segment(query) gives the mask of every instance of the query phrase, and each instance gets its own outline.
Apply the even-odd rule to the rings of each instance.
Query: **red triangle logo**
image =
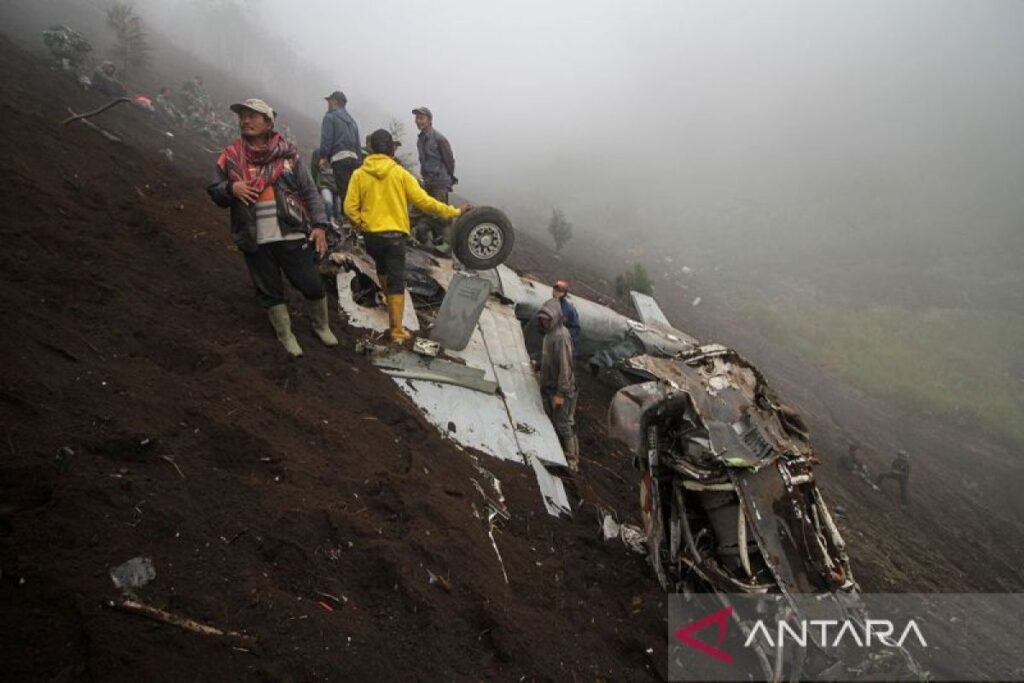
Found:
[[[733,657],[727,652],[694,637],[695,633],[713,625],[718,625],[718,635],[716,645],[721,645],[726,637],[728,621],[732,614],[733,606],[728,606],[686,626],[676,631],[675,635],[678,640],[684,644],[727,664],[733,664]]]

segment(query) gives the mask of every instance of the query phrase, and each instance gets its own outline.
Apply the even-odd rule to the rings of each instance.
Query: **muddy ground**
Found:
[[[598,507],[614,510],[622,521],[639,522],[634,473],[624,451],[604,439],[604,415],[611,392],[581,372],[580,432],[584,456],[583,475],[571,485],[575,514],[569,521],[546,515],[530,470],[484,457],[479,462],[501,479],[513,518],[495,534],[509,583],[488,538],[472,457],[439,437],[395,387],[354,351],[361,333],[336,321],[341,348],[327,351],[309,334],[301,300],[293,300],[293,320],[307,356],[295,362],[284,357],[252,295],[242,259],[227,237],[226,214],[207,201],[203,177],[213,160],[190,135],[127,106],[108,113],[101,123],[126,139],[115,146],[83,126],[60,127],[68,104],[80,111],[101,103],[5,40],[0,45],[0,99],[9,145],[0,162],[4,249],[0,251],[0,352],[4,358],[0,395],[0,653],[6,681],[250,680],[291,681],[395,678],[407,680],[651,680],[665,677],[665,599],[642,559],[598,538]],[[1017,470],[999,454],[920,423],[908,431],[887,408],[752,342],[757,334],[727,316],[696,318],[672,301],[661,301],[671,318],[698,337],[733,344],[763,366],[783,395],[809,415],[822,454],[836,453],[849,431],[868,433],[879,463],[896,439],[913,438],[910,449],[937,455],[914,471],[914,507],[905,515],[889,498],[841,477],[829,458],[820,469],[827,497],[845,508],[844,526],[858,579],[867,590],[1020,591],[1023,553],[1019,515],[996,495],[998,485]],[[117,596],[108,569],[139,554],[153,558],[158,576],[138,594],[147,603],[256,638],[256,646],[201,636],[104,607]],[[511,265],[546,279],[570,269],[584,295],[610,296],[599,258],[588,268],[566,263],[522,234]],[[973,477],[978,493],[963,493],[963,458],[993,463],[997,475]],[[450,581],[450,593],[428,582],[428,570]],[[168,145],[176,152],[173,164],[157,152]]]
[[[558,521],[546,515],[530,470],[490,459],[481,463],[501,479],[513,516],[495,535],[508,577],[508,585],[478,512],[484,505],[471,480],[483,481],[468,455],[440,438],[393,385],[353,350],[362,333],[336,321],[340,349],[318,347],[298,299],[292,315],[307,356],[295,363],[283,354],[253,298],[241,256],[227,238],[227,216],[205,197],[202,154],[188,152],[189,134],[175,130],[179,152],[173,165],[157,152],[167,138],[155,117],[128,107],[109,112],[101,123],[128,141],[115,146],[84,126],[60,127],[67,104],[84,111],[103,100],[70,84],[6,42],[0,45],[0,100],[10,145],[0,164],[0,192],[3,196],[1,316],[0,456],[0,655],[6,680],[321,680],[398,678],[412,680],[652,679],[664,675],[665,600],[640,557],[598,539],[598,504],[614,509],[626,520],[637,521],[629,460],[604,443],[599,417],[607,397],[596,387],[584,400],[584,444],[594,465],[574,488],[574,518]],[[149,604],[258,639],[256,648],[194,634],[108,609],[103,603],[118,596],[107,570],[139,554],[153,559],[157,578],[138,593]],[[428,582],[428,570],[450,581],[450,593]],[[57,461],[64,446],[75,453]]]

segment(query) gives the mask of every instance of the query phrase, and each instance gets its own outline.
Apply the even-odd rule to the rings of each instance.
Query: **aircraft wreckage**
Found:
[[[670,593],[692,588],[726,594],[782,594],[796,614],[798,596],[818,595],[817,614],[866,621],[843,539],[816,484],[812,467],[818,462],[802,418],[779,401],[758,370],[726,346],[704,343],[673,327],[652,297],[634,291],[630,296],[637,320],[575,295],[582,331],[576,351],[600,376],[620,387],[609,408],[609,435],[630,447],[639,471],[643,537],[622,540],[646,553],[660,584]],[[511,225],[495,209],[487,209],[488,220],[468,227],[456,224],[455,259],[436,257],[417,249],[408,250],[406,328],[420,333],[413,350],[368,343],[374,364],[393,379],[438,430],[461,447],[531,467],[548,513],[556,516],[572,514],[561,476],[568,468],[555,432],[545,413],[530,357],[538,358],[541,339],[534,317],[551,293],[550,285],[522,277],[501,263],[510,249]],[[359,247],[333,253],[340,306],[351,324],[384,334],[388,324],[372,262]],[[812,646],[785,653],[778,651],[757,651],[767,680],[797,680],[803,674],[851,674]],[[872,653],[872,668],[905,680],[922,676],[911,658],[900,647]],[[469,236],[474,232],[499,236],[498,245]],[[744,633],[752,627],[733,616]]]

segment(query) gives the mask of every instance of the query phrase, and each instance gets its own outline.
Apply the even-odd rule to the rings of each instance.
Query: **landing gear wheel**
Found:
[[[498,209],[491,207],[477,207],[459,217],[453,225],[451,241],[454,254],[463,265],[474,270],[488,270],[496,267],[505,261],[513,248],[515,237],[514,229],[506,215]]]

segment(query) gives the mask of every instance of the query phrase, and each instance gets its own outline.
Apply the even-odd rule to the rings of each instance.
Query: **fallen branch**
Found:
[[[182,471],[171,456],[165,455],[161,455],[160,458],[170,463],[177,471],[179,475],[182,479],[186,478]]]
[[[83,120],[99,114],[123,102],[131,102],[131,99],[127,97],[119,97],[104,105],[96,109],[80,114],[75,113],[69,106],[68,109],[72,116],[62,121],[62,125],[67,125],[77,120]]]
[[[133,614],[178,627],[190,631],[204,635],[235,639],[249,643],[255,643],[255,637],[231,631],[226,631],[200,623],[188,618],[173,614],[137,601],[129,600],[114,601],[110,600],[105,604],[108,608]]]
[[[109,132],[101,128],[92,122],[82,118],[81,123],[87,127],[99,133],[111,142],[120,143],[121,139]],[[74,115],[63,123],[68,123],[75,120],[79,120],[80,115],[78,115],[68,106],[68,111]]]
[[[580,460],[586,462],[590,464],[598,467],[604,470],[616,478],[623,483],[627,483],[625,479],[620,475],[616,472],[610,468],[592,459],[580,456]]]

